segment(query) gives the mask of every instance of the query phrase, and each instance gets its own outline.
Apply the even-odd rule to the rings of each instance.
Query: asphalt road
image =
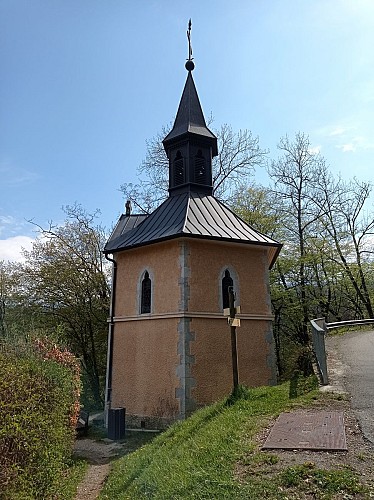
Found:
[[[347,333],[341,336],[328,337],[326,342],[327,354],[331,347],[335,349],[336,353],[343,364],[344,368],[344,383],[352,399],[352,406],[360,423],[364,436],[374,444],[374,331],[367,331],[365,332],[355,332]]]

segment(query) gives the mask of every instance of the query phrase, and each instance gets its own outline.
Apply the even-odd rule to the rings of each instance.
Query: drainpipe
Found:
[[[104,417],[105,425],[107,428],[108,420],[108,413],[111,406],[112,378],[113,350],[114,319],[115,315],[115,297],[116,289],[117,269],[117,265],[115,260],[111,258],[105,253],[105,257],[108,261],[112,262],[112,276],[111,299],[110,306],[109,327],[108,336],[107,359],[106,381],[105,394],[105,404]]]

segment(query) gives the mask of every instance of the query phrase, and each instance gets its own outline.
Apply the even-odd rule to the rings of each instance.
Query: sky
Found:
[[[259,138],[261,147],[270,151],[270,157],[277,158],[279,138],[287,134],[291,137],[298,131],[308,134],[315,151],[320,151],[333,173],[373,182],[374,121],[374,1],[370,0],[95,0],[0,0],[0,260],[22,260],[21,248],[29,249],[36,236],[34,222],[44,227],[51,221],[59,225],[65,218],[61,207],[78,203],[89,212],[100,210],[99,222],[110,230],[125,208],[120,186],[123,182],[137,182],[137,170],[146,154],[146,140],[154,136],[175,117],[187,73],[184,66],[188,53],[186,32],[188,21],[192,17],[192,44],[195,67],[193,75],[205,116],[214,116],[214,128],[228,122],[235,130],[248,129]],[[253,181],[264,182],[265,172],[258,170]]]

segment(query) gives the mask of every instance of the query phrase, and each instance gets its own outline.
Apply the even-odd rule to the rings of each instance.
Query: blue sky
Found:
[[[372,160],[374,151],[374,3],[370,0],[186,0],[0,0],[0,61],[2,72],[0,89],[0,259],[17,259],[22,245],[27,247],[36,235],[29,219],[43,225],[64,220],[62,206],[77,202],[90,212],[100,208],[102,224],[110,228],[123,210],[123,199],[118,187],[125,182],[136,182],[137,167],[145,156],[146,142],[174,118],[186,77],[184,66],[187,55],[186,27],[191,16],[193,54],[196,66],[194,77],[205,115],[213,114],[215,127],[228,122],[236,130],[247,128],[260,137],[260,145],[276,157],[279,137],[299,131],[309,134],[313,146],[321,151],[333,171],[347,178],[354,176],[364,180],[373,180]],[[264,171],[257,171],[255,181],[264,182]]]

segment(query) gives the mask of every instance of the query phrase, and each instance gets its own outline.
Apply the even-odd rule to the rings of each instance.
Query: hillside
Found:
[[[273,499],[332,498],[369,498],[374,495],[373,449],[363,440],[347,398],[313,391],[302,397],[290,400],[288,383],[277,387],[243,390],[240,397],[233,401],[225,400],[196,412],[191,418],[174,426],[137,451],[115,461],[100,499],[174,499],[249,499],[268,498]],[[262,452],[261,446],[276,416],[283,411],[291,411],[302,406],[345,411],[348,452],[326,452],[292,451]]]

